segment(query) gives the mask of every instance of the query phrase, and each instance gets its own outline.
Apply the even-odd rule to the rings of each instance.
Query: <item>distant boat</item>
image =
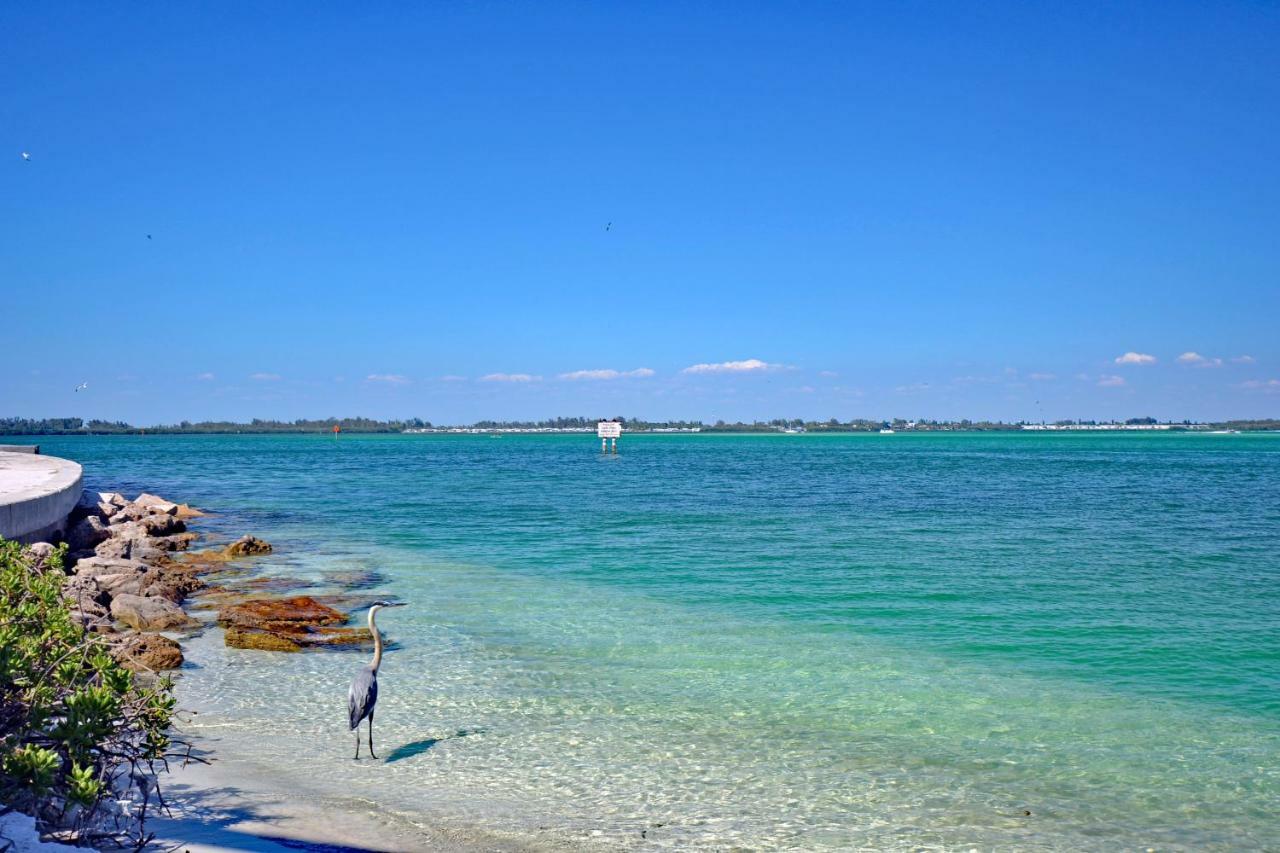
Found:
[[[894,434],[895,432],[892,428],[883,428],[878,432],[883,435],[888,434]]]

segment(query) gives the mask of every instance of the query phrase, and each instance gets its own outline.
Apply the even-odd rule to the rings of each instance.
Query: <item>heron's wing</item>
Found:
[[[348,703],[350,728],[355,729],[364,718],[372,711],[377,698],[377,690],[376,675],[369,669],[365,668],[360,671],[352,681],[349,691]]]

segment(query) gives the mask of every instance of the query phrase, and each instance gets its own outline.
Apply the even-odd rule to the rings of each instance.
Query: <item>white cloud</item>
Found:
[[[928,382],[918,382],[910,384],[897,386],[895,389],[895,393],[906,394],[919,392],[927,390],[930,387]]]
[[[1268,393],[1280,393],[1280,379],[1271,379],[1269,380],[1251,380],[1240,383],[1240,387],[1251,390],[1261,390]]]
[[[601,369],[581,370],[560,374],[559,378],[563,380],[610,380],[622,378],[645,378],[653,376],[655,372],[648,368],[639,368],[629,371],[619,371],[611,369]]]
[[[1177,361],[1184,364],[1193,365],[1197,367],[1221,367],[1224,363],[1221,358],[1209,358],[1193,351],[1187,351],[1178,356]]]
[[[686,368],[681,372],[688,374],[723,373],[737,373],[763,371],[777,368],[781,365],[772,364],[756,359],[748,359],[737,361],[729,361],[718,363],[699,363]]]
[[[1029,374],[1029,379],[1036,381],[1050,381],[1056,378],[1055,374],[1052,373],[1037,372]]]
[[[205,372],[198,374],[195,378],[200,381],[213,381],[215,378],[215,374],[211,372]]]
[[[1114,375],[1102,375],[1097,382],[1098,387],[1121,387],[1126,385],[1126,381],[1123,377]]]
[[[410,380],[406,376],[395,374],[371,374],[366,377],[367,382],[379,383],[391,385],[402,385],[409,384]]]
[[[1132,364],[1139,365],[1151,364],[1156,363],[1157,360],[1155,356],[1148,354],[1129,351],[1114,359],[1114,363],[1122,365],[1128,365]]]
[[[836,371],[828,370],[823,370],[819,372],[820,376],[828,378],[834,378],[840,376]]]
[[[282,379],[281,375],[273,373],[261,372],[250,374],[249,379],[257,381],[278,381]]]
[[[1231,359],[1232,363],[1245,364],[1252,364],[1256,362],[1255,358],[1249,355],[1242,355]]]
[[[522,373],[509,374],[505,373],[493,373],[482,376],[480,381],[489,382],[503,382],[524,383],[540,381],[541,377]]]

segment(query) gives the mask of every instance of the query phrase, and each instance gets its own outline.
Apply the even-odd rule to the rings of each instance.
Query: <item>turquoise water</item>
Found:
[[[370,568],[386,577],[378,589],[412,603],[382,620],[396,647],[384,665],[376,731],[385,763],[353,765],[343,716],[346,684],[363,655],[268,655],[224,649],[216,629],[192,643],[181,695],[207,732],[233,733],[222,748],[320,794],[379,800],[405,816],[451,827],[514,830],[521,840],[644,848],[1280,848],[1280,435],[900,435],[888,436],[624,436],[620,457],[601,457],[592,436],[103,437],[41,439],[46,452],[81,460],[92,484],[132,491],[147,489],[220,512],[206,527],[215,534],[257,533],[278,546],[263,568],[321,582],[327,569]]]

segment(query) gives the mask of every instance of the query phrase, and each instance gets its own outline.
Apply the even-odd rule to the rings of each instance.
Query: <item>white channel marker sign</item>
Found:
[[[610,438],[614,439],[619,438],[622,430],[621,423],[613,421],[600,421],[597,425],[597,436],[603,439]]]

